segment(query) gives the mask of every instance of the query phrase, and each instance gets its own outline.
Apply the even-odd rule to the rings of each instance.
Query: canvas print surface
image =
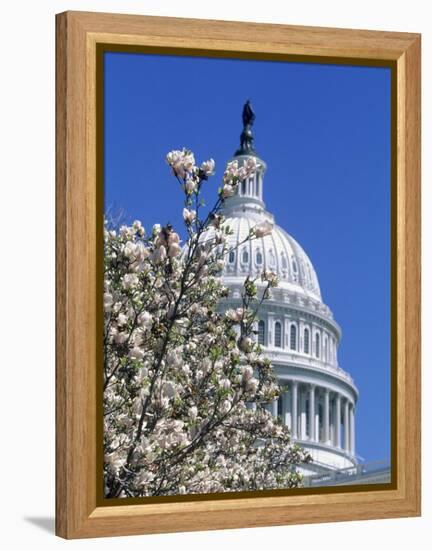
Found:
[[[106,52],[103,65],[104,129],[104,310],[103,419],[104,495],[106,499],[242,492],[391,482],[391,337],[390,333],[391,261],[391,72],[386,68],[116,52]]]

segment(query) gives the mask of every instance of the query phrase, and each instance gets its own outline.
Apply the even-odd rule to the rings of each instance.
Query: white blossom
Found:
[[[128,317],[126,314],[122,313],[120,313],[117,318],[117,322],[118,326],[122,326],[126,324],[128,321]]]
[[[224,199],[227,198],[228,198],[234,195],[235,191],[233,186],[229,184],[225,184],[222,188],[221,195]]]
[[[125,257],[130,258],[134,256],[136,251],[136,244],[131,241],[128,241],[125,245],[123,251],[123,255],[124,253]]]
[[[185,184],[185,189],[187,193],[189,195],[196,191],[197,185],[195,181],[191,179],[188,179]]]
[[[230,388],[231,386],[231,381],[226,378],[223,379],[219,382],[221,383],[219,383],[222,388],[226,390]]]
[[[223,415],[224,414],[228,413],[231,408],[231,404],[229,400],[223,400],[220,406],[220,411]]]
[[[188,412],[189,416],[192,420],[194,420],[196,419],[198,414],[198,410],[196,406],[191,406],[193,407],[190,407]]]
[[[145,470],[140,473],[137,479],[137,483],[140,484],[146,484],[152,481],[154,481],[153,480],[155,476],[154,474],[150,472]]]
[[[207,176],[213,175],[215,167],[215,162],[212,158],[208,160],[203,162],[200,167],[201,171]]]
[[[183,217],[184,221],[188,224],[190,224],[195,220],[196,216],[196,211],[194,210],[190,210],[186,208],[184,208],[183,211]]]
[[[135,274],[125,274],[123,278],[123,287],[125,290],[129,290],[134,288],[138,285],[139,281],[138,276]]]
[[[145,354],[143,350],[142,349],[138,347],[135,347],[131,349],[129,353],[129,357],[133,359],[138,359],[138,360],[143,358]]]
[[[140,220],[135,220],[133,223],[132,227],[135,232],[140,236],[144,236],[145,234],[144,228],[143,227]]]
[[[124,225],[120,227],[119,234],[123,237],[127,238],[132,237],[133,233],[133,229],[129,227]]]
[[[111,294],[106,292],[104,295],[103,303],[105,311],[107,312],[111,311],[111,308],[113,304],[113,298]]]
[[[261,276],[261,280],[264,282],[268,282],[270,287],[276,287],[278,284],[278,278],[276,273],[272,271],[268,270],[264,270]]]

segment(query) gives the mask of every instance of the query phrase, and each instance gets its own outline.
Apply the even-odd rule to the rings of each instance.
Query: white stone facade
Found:
[[[281,398],[268,406],[275,415],[279,415],[284,423],[290,428],[293,439],[309,450],[314,461],[303,473],[309,474],[350,467],[357,463],[355,456],[355,410],[358,392],[350,375],[339,367],[337,353],[341,332],[328,306],[323,303],[317,276],[311,261],[298,243],[280,227],[275,225],[271,235],[239,245],[245,238],[251,228],[266,219],[274,223],[274,218],[265,208],[263,200],[263,183],[266,163],[257,157],[259,168],[255,176],[240,186],[236,195],[226,201],[223,213],[226,218],[225,224],[234,232],[229,238],[229,244],[237,249],[227,258],[223,276],[224,282],[232,290],[223,307],[238,307],[240,303],[240,293],[245,278],[248,274],[257,275],[264,269],[275,271],[280,281],[277,288],[272,289],[271,298],[264,302],[259,312],[259,322],[256,327],[258,340],[271,360],[283,390]],[[241,155],[234,158],[241,164],[248,156]]]

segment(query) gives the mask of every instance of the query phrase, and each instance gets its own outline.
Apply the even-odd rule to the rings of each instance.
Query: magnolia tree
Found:
[[[236,160],[227,165],[215,205],[206,215],[202,215],[201,191],[214,170],[214,161],[210,160],[197,167],[192,152],[184,150],[170,152],[166,158],[184,194],[183,216],[187,238],[183,249],[178,235],[170,225],[163,227],[156,225],[147,237],[139,220],[116,231],[107,225],[105,230],[104,347],[104,471],[105,493],[107,497],[149,496],[298,487],[302,479],[296,467],[310,460],[310,456],[298,446],[291,443],[288,429],[269,413],[267,404],[278,397],[280,391],[270,362],[264,357],[254,335],[259,305],[270,296],[269,289],[277,285],[275,273],[263,272],[259,281],[247,277],[244,283],[241,307],[221,313],[220,303],[229,294],[220,277],[225,257],[230,251],[225,241],[230,231],[224,224],[220,211],[224,201],[234,194],[237,184],[254,173],[257,164],[253,158],[240,167]],[[266,222],[253,228],[244,241],[265,237],[273,228]]]

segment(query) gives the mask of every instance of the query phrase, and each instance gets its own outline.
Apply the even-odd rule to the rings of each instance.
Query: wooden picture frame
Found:
[[[57,14],[56,99],[57,103],[56,194],[56,534],[65,538],[76,538],[308,523],[411,516],[420,515],[420,35],[416,34],[215,21],[78,12]],[[393,212],[395,223],[392,235],[392,251],[397,259],[393,265],[392,326],[395,335],[392,355],[395,371],[392,387],[393,405],[393,479],[389,489],[371,486],[366,490],[355,486],[351,491],[302,489],[287,495],[266,495],[247,498],[229,495],[223,498],[202,500],[190,498],[182,502],[162,501],[118,506],[102,505],[98,496],[97,475],[100,458],[97,446],[98,414],[96,403],[98,351],[101,299],[97,275],[98,251],[102,228],[97,213],[102,201],[97,189],[98,158],[97,121],[102,106],[97,99],[97,54],[102,44],[145,47],[169,52],[180,49],[200,51],[213,56],[233,55],[262,59],[275,58],[332,63],[374,64],[391,67],[393,72],[393,146],[392,171],[396,192]]]

